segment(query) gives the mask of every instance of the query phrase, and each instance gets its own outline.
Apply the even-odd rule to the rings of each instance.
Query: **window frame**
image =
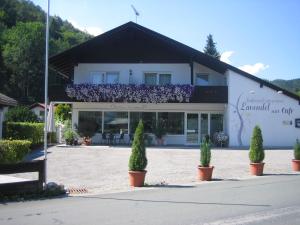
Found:
[[[172,84],[172,78],[173,74],[170,72],[165,72],[161,71],[159,72],[147,71],[143,73],[144,75],[143,79],[144,77],[143,83],[146,85],[151,85],[153,84],[146,84],[146,75],[149,74],[155,74],[156,78],[155,79],[155,83],[154,85],[162,85],[162,84],[160,84],[160,76],[163,75],[170,75],[170,83],[168,84],[164,84],[163,85],[167,85]]]
[[[195,82],[196,80],[195,85],[198,86],[208,86],[210,81],[210,77],[209,73],[196,73],[196,77]],[[208,83],[204,84],[198,84],[197,82],[198,76],[207,76],[207,81],[206,82]],[[202,81],[206,81],[204,79],[200,78]]]

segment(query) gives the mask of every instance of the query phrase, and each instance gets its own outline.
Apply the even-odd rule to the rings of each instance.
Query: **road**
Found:
[[[266,176],[247,180],[235,181],[217,181],[196,186],[172,186],[131,192],[91,196],[71,197],[56,199],[0,204],[0,225],[6,225],[14,224],[18,225],[53,224],[92,225],[96,224],[107,225],[117,224],[122,225],[195,225],[229,225],[262,224],[295,225],[300,224],[300,175],[280,175]]]

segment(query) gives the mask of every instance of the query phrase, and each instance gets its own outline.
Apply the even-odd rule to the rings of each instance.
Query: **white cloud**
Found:
[[[269,68],[269,65],[266,65],[262,63],[256,63],[252,65],[245,65],[238,67],[240,69],[251,74],[255,75],[261,71],[265,70]]]
[[[96,36],[102,33],[103,33],[102,29],[98,27],[93,26],[87,27],[82,26],[75,21],[76,20],[68,19],[69,22],[76,28],[80,30],[88,33],[92,35]]]
[[[222,61],[226,63],[231,64],[231,62],[229,58],[234,54],[234,51],[226,51],[222,53],[220,59]]]

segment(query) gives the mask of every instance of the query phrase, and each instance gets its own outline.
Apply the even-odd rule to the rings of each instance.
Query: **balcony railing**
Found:
[[[196,103],[228,103],[228,86],[195,86],[194,89],[191,99],[191,102]]]
[[[67,88],[59,87],[50,87],[49,90],[50,101],[62,101],[85,102],[112,102],[143,103],[228,103],[228,86],[203,86],[181,85],[166,85],[150,86],[144,85],[108,84],[93,85],[93,84],[73,84],[66,87]]]

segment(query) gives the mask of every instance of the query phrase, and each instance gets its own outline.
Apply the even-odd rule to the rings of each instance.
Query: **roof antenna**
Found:
[[[132,8],[135,14],[136,18],[136,24],[137,22],[137,18],[140,14],[139,13],[133,5],[131,5]]]

